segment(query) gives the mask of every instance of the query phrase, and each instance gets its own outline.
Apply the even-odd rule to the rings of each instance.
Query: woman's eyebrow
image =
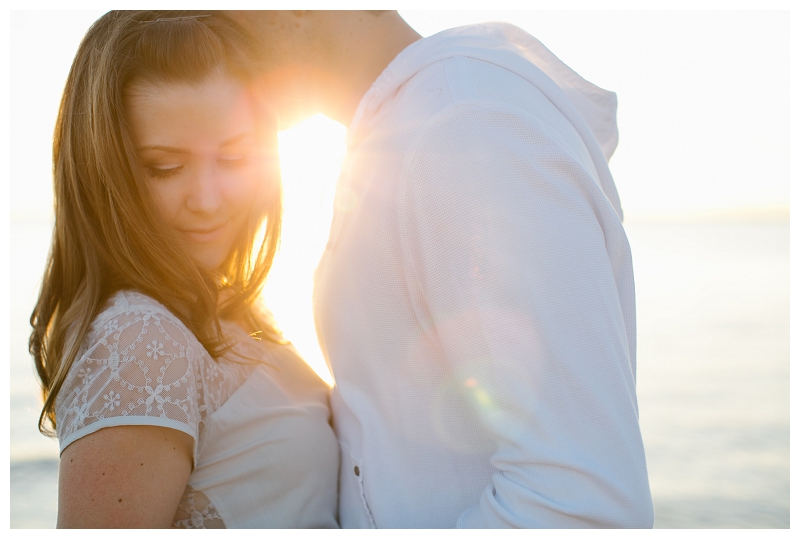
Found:
[[[191,154],[190,150],[183,148],[161,145],[148,145],[139,148],[139,151],[148,151],[152,150],[180,154]],[[229,146],[237,143],[253,135],[253,133],[248,131],[249,132],[244,132],[237,135],[220,143],[220,147]]]
[[[254,135],[249,130],[248,132],[244,132],[229,139],[221,143],[219,147],[223,147],[235,144],[248,137]]]
[[[148,146],[139,147],[139,151],[145,151],[154,150],[166,152],[171,153],[183,154],[187,154],[191,153],[188,149],[174,147],[159,145],[148,145]]]

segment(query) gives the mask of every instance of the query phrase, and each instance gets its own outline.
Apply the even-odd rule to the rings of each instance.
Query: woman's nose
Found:
[[[215,167],[211,164],[200,167],[196,174],[188,186],[189,191],[187,194],[186,203],[187,209],[193,212],[200,213],[212,213],[218,209],[222,201],[221,192],[221,185],[218,171],[215,171]]]

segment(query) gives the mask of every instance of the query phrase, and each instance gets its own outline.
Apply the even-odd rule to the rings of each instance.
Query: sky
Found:
[[[617,93],[620,143],[610,163],[627,220],[677,218],[722,211],[743,213],[746,208],[788,219],[789,195],[789,13],[782,11],[399,11],[406,21],[424,37],[451,27],[495,20],[510,22],[531,33],[564,62],[592,83]],[[11,13],[11,139],[10,212],[12,229],[25,223],[48,221],[52,216],[51,139],[60,96],[74,54],[85,31],[103,11],[19,11]],[[345,149],[346,127],[320,115],[279,135],[285,196],[285,217],[282,244],[264,294],[278,322],[306,360],[328,382],[332,381],[317,346],[311,313],[311,287],[313,271],[326,242],[336,180]],[[48,245],[43,243],[24,267],[38,272]]]

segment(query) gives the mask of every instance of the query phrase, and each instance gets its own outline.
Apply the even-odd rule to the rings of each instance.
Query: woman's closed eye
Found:
[[[177,174],[183,169],[183,165],[171,166],[158,166],[153,165],[149,166],[144,166],[145,170],[150,177],[161,178],[167,178],[173,176]]]
[[[233,167],[242,166],[249,162],[249,155],[245,153],[240,154],[233,154],[221,156],[217,160],[220,165],[233,168]]]

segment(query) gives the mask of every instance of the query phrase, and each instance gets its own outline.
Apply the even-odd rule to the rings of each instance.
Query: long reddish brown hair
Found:
[[[277,248],[281,221],[281,197],[277,161],[272,155],[248,222],[220,271],[212,274],[193,259],[162,220],[149,193],[126,114],[125,97],[132,83],[200,82],[220,71],[247,83],[252,82],[253,56],[247,36],[233,23],[210,12],[162,11],[111,11],[95,22],[86,34],[75,57],[64,89],[54,135],[53,158],[54,165],[55,229],[39,298],[31,317],[32,332],[29,343],[45,399],[39,422],[40,431],[50,434],[45,423],[55,426],[55,399],[94,320],[114,292],[135,289],[157,300],[183,321],[213,357],[218,358],[227,347],[218,322],[221,318],[235,320],[273,340],[279,340],[278,331],[251,308],[262,288]],[[266,152],[277,148],[274,126],[262,121]]]

